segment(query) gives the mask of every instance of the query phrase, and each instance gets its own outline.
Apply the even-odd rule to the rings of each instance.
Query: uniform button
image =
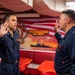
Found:
[[[64,65],[64,60],[63,63]]]

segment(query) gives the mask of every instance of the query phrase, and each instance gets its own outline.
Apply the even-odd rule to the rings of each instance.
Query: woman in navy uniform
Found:
[[[55,30],[56,33],[55,36],[58,42],[58,45],[55,56],[55,69],[57,74],[60,75],[75,75],[75,11],[70,9],[62,11],[60,17],[59,22],[56,23]],[[65,37],[64,35],[63,39],[58,31],[58,23],[60,25],[60,29],[64,31],[65,33]]]
[[[20,43],[18,40],[19,36],[17,32],[16,33],[17,23],[17,16],[16,18],[15,14],[9,14],[5,16],[4,19],[4,23],[6,24],[3,25],[4,27],[1,26],[0,33],[0,54],[1,58],[0,69],[0,75],[20,75],[19,66],[19,51],[20,47],[19,49],[20,45],[19,47]],[[3,28],[3,32],[2,30]]]

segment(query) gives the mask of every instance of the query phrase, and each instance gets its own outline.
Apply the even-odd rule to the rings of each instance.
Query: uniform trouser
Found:
[[[16,63],[12,64],[6,63],[2,62],[1,64],[0,62],[0,75],[24,75],[22,74],[21,74],[19,70],[18,63],[14,64]]]

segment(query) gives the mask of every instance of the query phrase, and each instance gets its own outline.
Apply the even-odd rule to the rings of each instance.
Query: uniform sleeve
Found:
[[[71,36],[73,37],[69,39],[72,39],[68,41],[70,41],[69,47],[69,51],[70,57],[72,61],[72,64],[71,75],[75,75],[75,34]]]
[[[57,32],[55,35],[55,36],[57,40],[59,44],[60,42],[62,39],[62,38],[61,34]]]
[[[2,37],[0,37],[0,45],[2,41]]]

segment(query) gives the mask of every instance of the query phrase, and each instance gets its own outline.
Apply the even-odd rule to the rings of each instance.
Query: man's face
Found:
[[[8,24],[9,29],[14,30],[16,30],[17,26],[17,17],[14,15],[12,15],[9,17]]]
[[[67,25],[66,26],[66,22],[68,17],[66,14],[62,14],[61,13],[59,22],[60,26],[60,29],[63,30],[65,29]]]

